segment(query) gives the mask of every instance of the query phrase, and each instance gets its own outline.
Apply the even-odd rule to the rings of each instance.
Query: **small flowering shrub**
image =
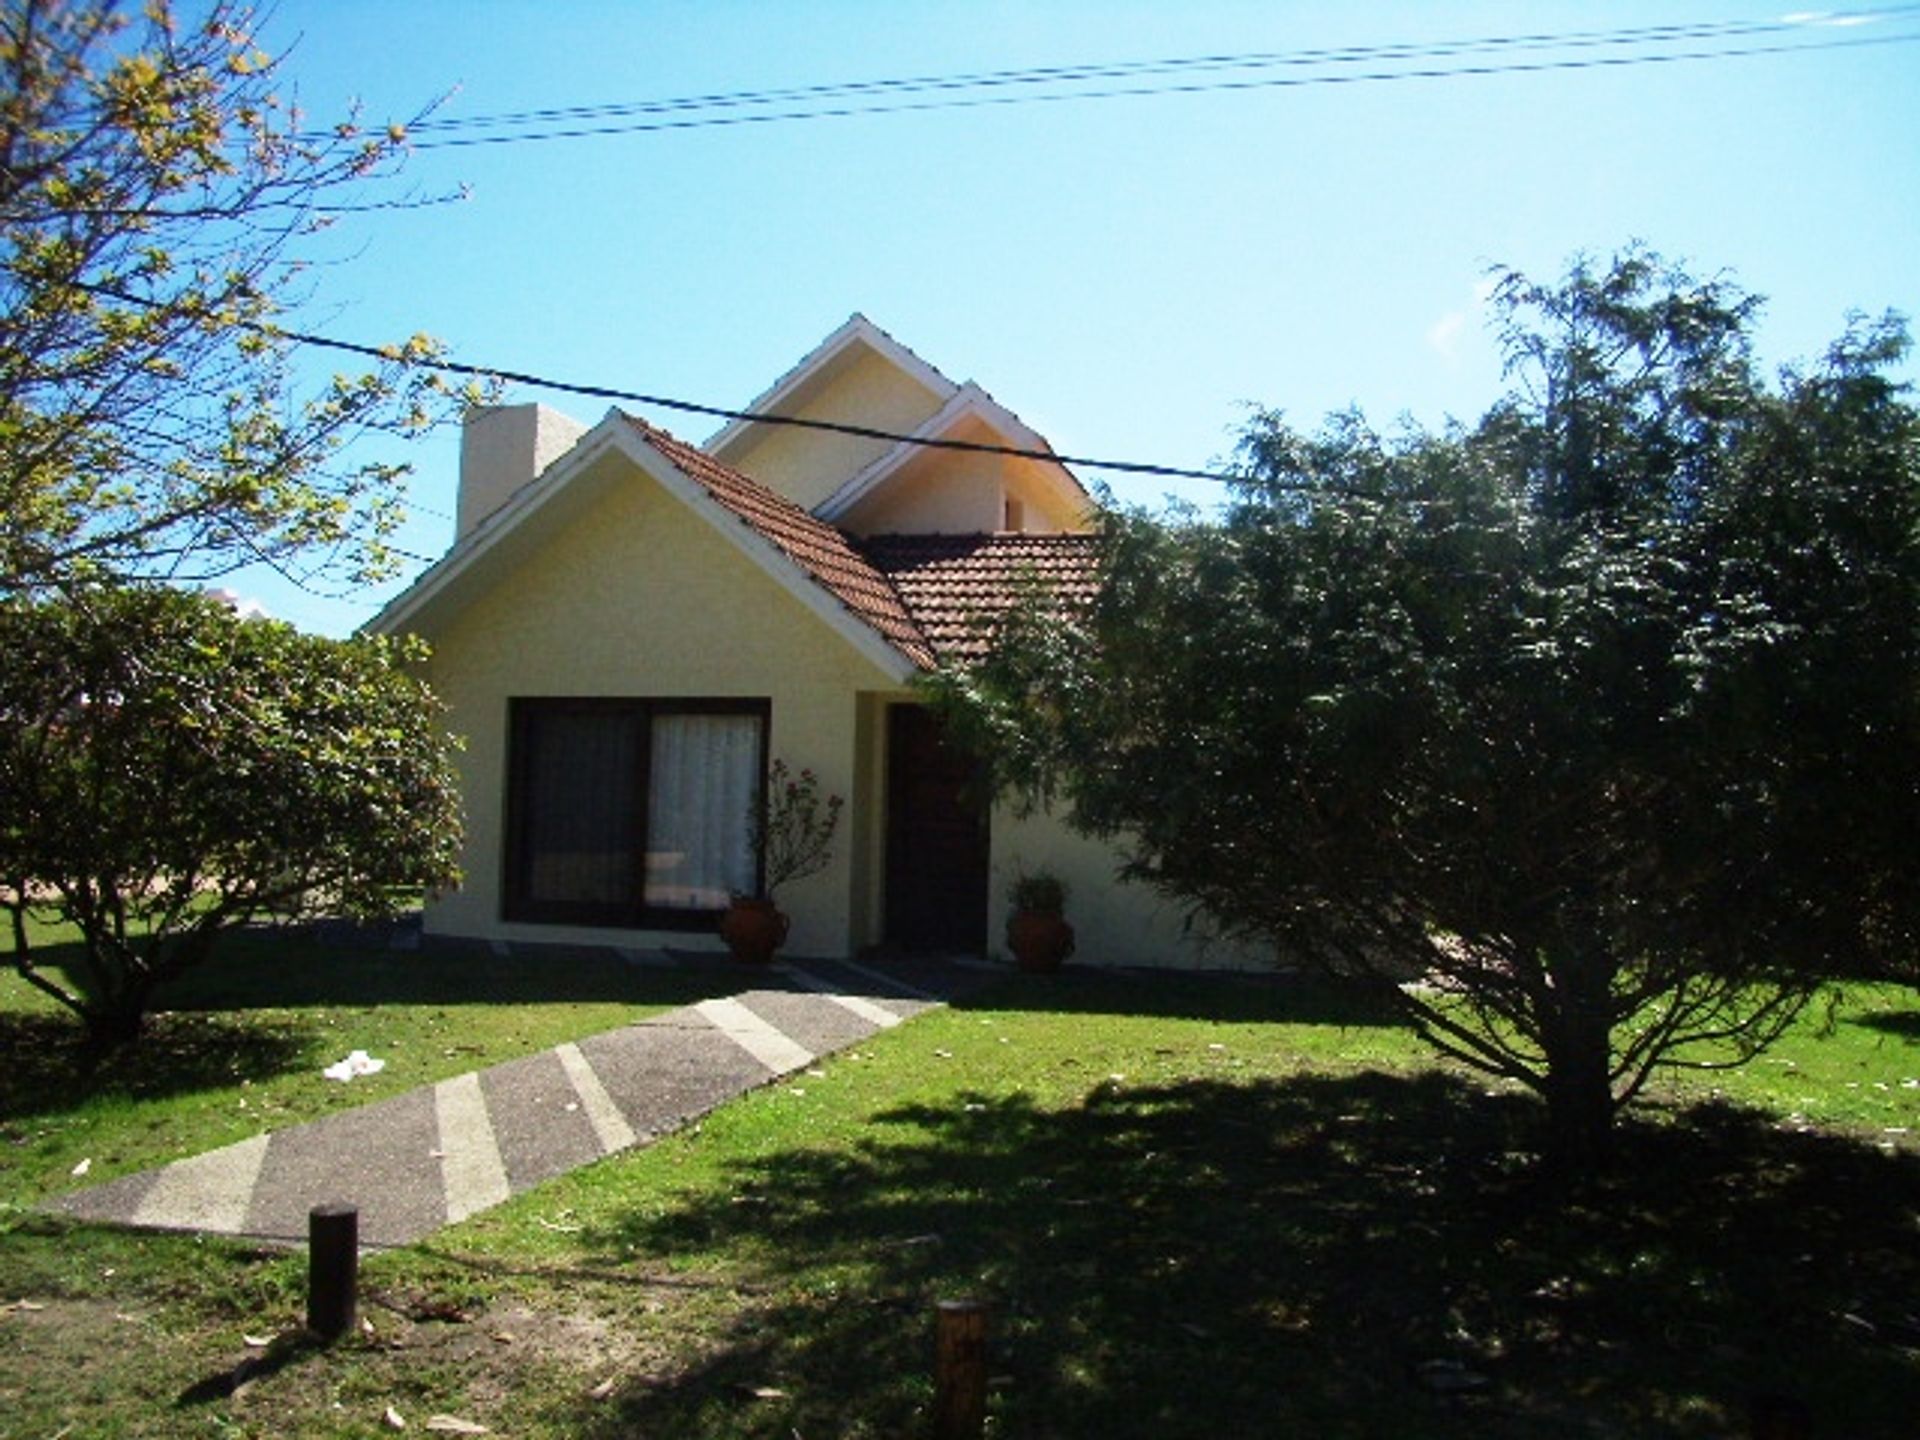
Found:
[[[775,758],[770,767],[766,787],[750,813],[752,843],[760,861],[765,894],[770,897],[781,885],[819,873],[831,859],[831,844],[845,803],[840,795],[821,795],[818,779],[810,768],[792,772],[784,760]]]

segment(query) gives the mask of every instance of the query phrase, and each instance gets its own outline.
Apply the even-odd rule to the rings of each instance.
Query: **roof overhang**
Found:
[[[443,616],[461,607],[504,566],[527,554],[592,501],[637,470],[706,521],[723,538],[843,638],[893,682],[906,683],[921,668],[845,606],[790,557],[753,530],[645,440],[616,408],[550,467],[493,514],[361,628],[375,634],[394,634],[412,631],[431,635]]]

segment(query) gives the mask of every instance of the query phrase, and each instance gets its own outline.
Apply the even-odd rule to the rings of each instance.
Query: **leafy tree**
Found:
[[[282,622],[243,619],[219,601],[160,586],[88,589],[61,600],[0,600],[0,825],[0,907],[12,918],[12,964],[26,980],[76,1012],[98,1039],[115,1043],[135,1036],[158,988],[206,956],[220,931],[264,917],[389,914],[401,897],[453,883],[460,828],[451,750],[439,703],[407,668],[412,649],[368,636],[342,641],[301,634]],[[34,921],[68,921],[82,936],[65,983],[36,958]]]
[[[1764,382],[1748,352],[1755,300],[1633,249],[1602,270],[1581,262],[1556,286],[1506,274],[1496,294],[1511,390],[1476,427],[1382,437],[1351,414],[1306,437],[1267,412],[1243,435],[1243,472],[1222,518],[1111,513],[1101,595],[1078,617],[1036,603],[1016,617],[977,671],[937,678],[933,695],[1008,785],[1031,800],[1061,798],[1081,829],[1124,842],[1127,874],[1290,956],[1395,979],[1421,1033],[1449,1055],[1538,1091],[1547,1103],[1551,1158],[1575,1174],[1603,1159],[1613,1116],[1662,1064],[1734,1064],[1770,1040],[1835,967],[1911,959],[1920,899],[1920,419],[1886,374],[1907,344],[1897,320],[1855,324],[1820,366]]]
[[[412,363],[432,357],[433,343],[416,335],[368,373],[339,375],[303,402],[296,396],[290,344],[273,323],[300,288],[305,247],[343,211],[381,207],[365,186],[390,171],[404,142],[404,128],[311,127],[278,96],[278,62],[255,47],[244,10],[216,3],[193,25],[178,24],[165,0],[152,0],[131,17],[113,0],[0,0],[0,595],[106,574],[198,580],[264,561],[301,580],[381,574],[391,561],[383,543],[399,520],[401,469],[387,464],[344,465],[339,447],[369,429],[412,431],[430,423],[447,397],[438,377]]]

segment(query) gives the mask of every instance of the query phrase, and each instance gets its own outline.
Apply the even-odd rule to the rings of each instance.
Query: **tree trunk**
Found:
[[[152,985],[130,977],[123,978],[106,993],[88,997],[82,1012],[90,1043],[96,1050],[109,1051],[134,1043],[142,1033],[152,999]]]
[[[1611,1087],[1611,967],[1600,957],[1586,953],[1554,967],[1552,979],[1558,1008],[1543,1037],[1547,1070],[1545,1091],[1549,1129],[1546,1148],[1547,1166],[1561,1189],[1578,1188],[1605,1170],[1611,1158],[1615,1105]]]
[[[90,1046],[101,1051],[111,1051],[133,1043],[143,1032],[146,1013],[144,1006],[119,1004],[107,1009],[90,1005],[83,1015]]]
[[[1614,1107],[1607,1072],[1607,1053],[1603,1045],[1596,1065],[1584,1058],[1576,1063],[1568,1057],[1549,1058],[1548,1097],[1548,1132],[1546,1154],[1547,1166],[1562,1188],[1576,1188],[1604,1172],[1611,1160]]]

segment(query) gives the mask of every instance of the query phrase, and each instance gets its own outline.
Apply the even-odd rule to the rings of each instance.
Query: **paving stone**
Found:
[[[163,1171],[153,1170],[126,1176],[60,1197],[50,1206],[59,1212],[82,1219],[131,1225],[133,1215],[147,1194],[157,1182]]]
[[[872,1034],[879,1027],[818,994],[763,990],[753,990],[736,997],[742,1005],[816,1056],[854,1044]]]
[[[404,1244],[447,1223],[433,1088],[427,1087],[273,1135],[243,1229],[251,1235],[305,1239],[311,1207],[332,1201],[353,1204],[360,1210],[359,1235],[364,1244]]]
[[[132,1214],[133,1224],[161,1228],[234,1232],[242,1229],[271,1138],[265,1134],[166,1166]]]
[[[991,976],[945,961],[888,961],[871,964],[847,960],[808,962],[799,968],[823,981],[833,992],[862,995],[906,1017],[982,983]]]
[[[699,1002],[694,1011],[729,1040],[762,1064],[771,1074],[782,1075],[811,1064],[818,1053],[774,1026],[743,1003],[743,997],[718,997]]]
[[[603,1152],[590,1119],[558,1055],[550,1051],[495,1066],[481,1073],[482,1087],[512,1192],[517,1193],[539,1182],[600,1158]]]
[[[667,1133],[725,1100],[765,1083],[770,1077],[766,1068],[687,1009],[578,1042],[582,1054],[641,1138]]]

